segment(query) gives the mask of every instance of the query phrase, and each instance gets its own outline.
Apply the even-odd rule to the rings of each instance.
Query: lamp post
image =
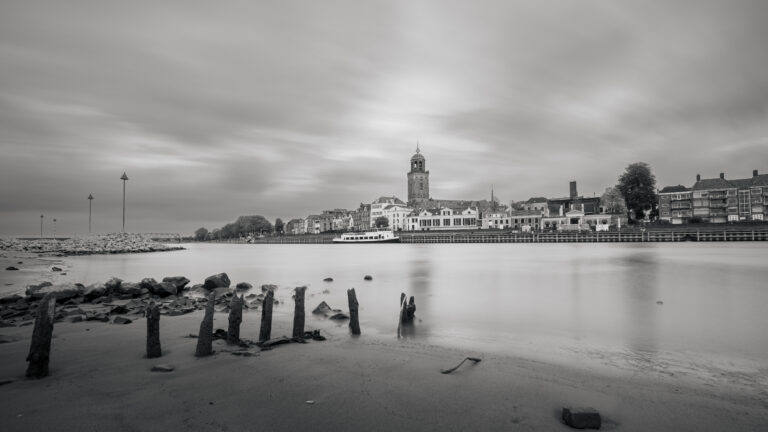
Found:
[[[43,222],[44,216],[42,213],[40,216],[40,238],[44,237],[43,236]]]
[[[125,172],[124,172],[122,176],[120,178],[123,182],[123,209],[122,230],[123,234],[125,231],[125,214],[126,202],[125,198],[126,188],[126,182],[128,178]]]
[[[89,194],[88,198],[89,202],[89,234],[91,234],[91,230],[92,214],[92,201],[94,198],[92,194]]]
[[[53,238],[55,241],[56,237],[56,223],[57,219],[55,218],[53,218]]]

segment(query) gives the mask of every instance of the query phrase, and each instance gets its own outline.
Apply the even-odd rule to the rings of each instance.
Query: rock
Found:
[[[142,292],[142,289],[139,284],[135,283],[128,282],[126,283],[121,283],[117,289],[116,293],[124,298],[126,295],[128,298],[140,296]]]
[[[266,340],[257,344],[258,345],[262,348],[270,348],[277,345],[290,343],[291,341],[292,340],[284,336],[281,337],[272,339],[270,339]]]
[[[74,315],[69,317],[69,322],[74,323],[81,322],[85,320],[85,315]]]
[[[324,294],[330,294],[330,290],[326,289],[321,292]]]
[[[331,312],[332,310],[328,304],[324,301],[323,301],[311,312],[314,314],[326,314]]]
[[[219,287],[221,288],[216,288],[211,291],[216,294],[216,298],[221,300],[222,298],[226,296],[230,296],[232,294],[232,290],[230,288],[226,287]]]
[[[326,339],[325,337],[320,334],[320,330],[316,330],[312,331],[305,331],[303,339],[307,340],[310,339],[317,341],[325,341]]]
[[[214,290],[212,289],[223,287],[228,288],[230,285],[230,280],[226,273],[222,273],[210,276],[205,279],[204,287],[209,290]]]
[[[52,282],[43,282],[37,285],[28,285],[26,289],[25,293],[27,296],[31,296],[31,294],[41,289],[42,288],[52,286]]]
[[[66,283],[68,284],[54,285],[42,287],[30,293],[29,292],[29,297],[36,300],[41,299],[48,293],[54,293],[57,302],[62,302],[75,297],[82,295],[84,288],[82,285],[78,284]]]
[[[154,286],[158,284],[158,282],[153,278],[143,278],[139,284],[140,288],[147,289],[151,293],[154,287]]]
[[[562,411],[562,418],[565,424],[576,429],[600,429],[602,422],[599,412],[591,408],[578,408],[564,407]]]
[[[0,298],[0,304],[4,304],[15,303],[19,301],[24,299],[25,298],[19,295],[15,294],[13,295],[7,296]]]
[[[236,285],[236,290],[241,291],[246,291],[251,289],[252,287],[253,286],[249,283],[245,282],[241,282]]]
[[[94,321],[109,322],[109,317],[108,315],[104,313],[90,312],[86,312],[85,317],[86,321]]]
[[[333,282],[333,278],[331,277],[326,277],[326,278],[322,280],[325,282]]]
[[[61,272],[62,270],[61,268],[54,266],[51,269],[51,271],[56,272]]]
[[[171,372],[175,370],[175,367],[171,365],[167,364],[159,364],[161,365],[156,365],[151,368],[152,373],[153,372]]]
[[[330,317],[330,319],[335,320],[348,320],[349,318],[349,316],[343,313],[336,313]]]
[[[181,276],[174,276],[170,277],[164,277],[161,282],[170,282],[176,286],[177,292],[181,292],[186,286],[190,281],[188,278]]]
[[[178,291],[177,285],[171,282],[162,282],[154,285],[152,289],[152,293],[160,297],[167,297],[173,295],[177,295]]]
[[[364,280],[368,281],[372,281],[373,279],[371,275],[365,275],[364,278]]]
[[[107,287],[103,284],[91,284],[85,288],[83,295],[87,301],[91,301],[95,299],[104,296],[107,292]]]
[[[4,270],[9,271],[15,271],[20,270],[16,267],[12,266],[9,266]]]
[[[115,324],[128,324],[132,323],[132,320],[129,319],[121,316],[116,316],[118,317],[115,317],[112,323]]]
[[[114,315],[127,314],[129,311],[128,307],[124,305],[119,305],[112,308],[109,313]]]
[[[277,289],[277,285],[271,284],[263,284],[261,287],[261,291],[264,293],[271,290],[272,291],[276,291]]]
[[[121,287],[122,281],[121,279],[114,277],[112,277],[104,284],[107,290],[108,294],[116,292],[118,292]]]

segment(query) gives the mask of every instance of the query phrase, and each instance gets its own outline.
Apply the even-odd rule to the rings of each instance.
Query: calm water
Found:
[[[508,350],[512,352],[623,365],[648,363],[651,367],[680,368],[700,362],[734,368],[761,369],[768,367],[768,312],[768,243],[590,244],[289,245],[238,245],[190,244],[185,252],[77,257],[66,259],[69,280],[87,283],[102,281],[113,275],[130,281],[183,274],[197,284],[213,273],[227,272],[233,282],[274,283],[280,287],[276,296],[286,302],[278,308],[292,312],[291,287],[308,285],[308,309],[325,299],[334,308],[346,309],[346,288],[355,287],[361,307],[361,326],[364,332],[395,337],[400,291],[416,297],[418,322],[407,333],[411,338],[481,351]],[[365,274],[373,275],[373,282],[362,281]],[[321,282],[327,276],[335,278],[333,283]]]

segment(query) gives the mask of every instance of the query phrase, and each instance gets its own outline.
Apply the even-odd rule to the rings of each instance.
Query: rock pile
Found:
[[[70,255],[113,254],[180,250],[185,248],[178,246],[172,246],[157,242],[139,234],[118,233],[118,234],[95,235],[82,237],[77,237],[63,240],[43,239],[26,240],[18,239],[0,239],[0,250],[4,250],[35,253],[45,255],[63,256]]]

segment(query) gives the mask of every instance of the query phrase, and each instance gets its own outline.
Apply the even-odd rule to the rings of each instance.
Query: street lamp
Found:
[[[55,218],[53,218],[53,238],[55,241],[56,237],[56,223],[57,219]]]
[[[43,222],[44,216],[42,213],[40,216],[41,221],[40,222],[40,237],[42,240],[43,234]]]
[[[122,176],[120,178],[123,182],[123,209],[122,230],[123,234],[125,231],[125,205],[126,201],[125,198],[126,186],[126,182],[128,178],[125,172],[124,172]]]
[[[89,194],[88,198],[89,202],[89,234],[91,234],[91,230],[92,212],[92,201],[94,198],[92,194]]]

